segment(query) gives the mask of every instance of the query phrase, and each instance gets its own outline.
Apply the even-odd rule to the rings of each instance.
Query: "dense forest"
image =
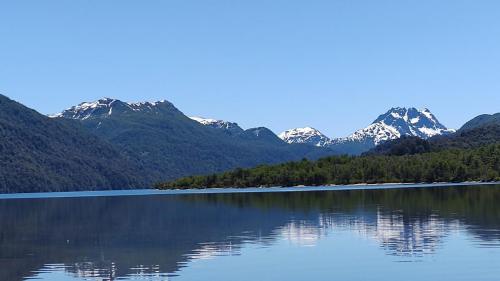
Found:
[[[140,159],[133,159],[128,155],[111,144],[89,133],[81,126],[72,120],[59,120],[51,119],[23,106],[18,103],[0,95],[0,193],[60,191],[78,190],[115,189],[126,189],[150,186],[151,179],[149,172],[145,171]]]
[[[311,186],[334,184],[381,183],[401,182],[405,183],[483,181],[500,181],[500,144],[497,143],[473,149],[449,149],[433,152],[409,155],[368,155],[360,157],[352,156],[336,156],[324,158],[314,161],[305,160],[276,165],[262,165],[252,169],[238,169],[224,173],[200,176],[185,177],[172,182],[157,184],[158,188],[166,189],[230,187],[288,186],[304,185]]]

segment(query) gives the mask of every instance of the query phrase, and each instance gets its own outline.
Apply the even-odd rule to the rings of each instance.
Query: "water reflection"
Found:
[[[446,237],[450,232],[460,228],[460,224],[458,220],[445,220],[435,215],[431,215],[426,218],[414,217],[409,221],[405,220],[403,214],[397,213],[392,213],[388,214],[379,210],[372,216],[360,216],[362,217],[344,215],[342,216],[323,216],[319,224],[322,227],[328,229],[335,229],[345,231],[349,231],[354,234],[375,241],[391,255],[402,256],[412,256],[417,257],[425,254],[434,252],[439,246],[443,237]]]
[[[0,280],[18,280],[34,277],[50,280],[55,279],[53,273],[63,274],[66,279],[82,280],[135,278],[166,280],[167,276],[174,277],[193,260],[217,259],[222,256],[238,256],[247,245],[269,248],[283,240],[293,247],[316,247],[322,240],[331,239],[342,233],[374,242],[388,256],[400,257],[408,261],[418,261],[422,256],[437,254],[453,233],[464,232],[477,247],[493,248],[500,246],[500,188],[496,186],[474,187],[355,191],[259,194],[217,194],[170,196],[116,197],[8,200],[0,201]]]

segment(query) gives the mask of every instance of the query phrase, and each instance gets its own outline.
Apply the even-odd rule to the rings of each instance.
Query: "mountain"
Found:
[[[282,140],[288,143],[293,144],[293,143],[298,144],[308,144],[313,145],[319,147],[327,147],[332,145],[332,140],[323,134],[318,130],[314,128],[310,127],[300,128],[292,129],[282,132],[279,136]]]
[[[425,140],[417,137],[404,137],[383,143],[370,150],[366,155],[399,155],[416,154],[426,152],[450,149],[472,149],[500,142],[500,123],[495,121],[494,115],[481,115],[468,122],[459,130],[455,133],[451,134],[441,135],[434,136]],[[487,116],[494,118],[485,118]]]
[[[217,129],[219,129],[225,132],[230,135],[236,135],[241,133],[244,131],[237,123],[220,120],[213,119],[200,117],[189,117],[193,120],[203,125]]]
[[[82,190],[105,189],[120,189],[146,187],[150,182],[140,161],[110,144],[87,132],[78,122],[62,119],[52,119],[38,113],[0,94],[0,193]]]
[[[454,132],[454,130],[450,130],[440,123],[434,115],[427,109],[419,110],[415,108],[392,108],[387,112],[379,116],[372,124],[365,128],[357,131],[340,142],[365,142],[367,141],[375,146],[385,141],[399,138],[403,136],[414,136],[425,139],[438,135],[448,134]]]
[[[189,117],[193,120],[205,126],[217,129],[222,131],[231,136],[241,139],[252,140],[260,142],[266,142],[272,144],[282,145],[285,144],[276,134],[269,129],[264,127],[251,128],[246,130],[242,129],[237,123],[214,119],[198,117]]]
[[[427,109],[419,110],[415,108],[404,108],[396,107],[379,116],[375,121],[365,128],[359,130],[347,137],[342,138],[330,139],[317,130],[309,127],[289,130],[280,134],[280,138],[289,143],[306,143],[321,147],[328,147],[342,153],[357,155],[369,150],[374,147],[382,143],[387,141],[401,138],[403,136],[413,136],[425,139],[439,135],[446,135],[454,132],[454,130],[447,129],[444,125],[440,123],[434,115]]]
[[[302,155],[303,154],[310,158],[318,158],[327,155],[331,155],[340,154],[340,152],[328,147],[320,147],[311,149],[309,145],[304,145],[305,143],[292,143],[286,142],[269,129],[265,127],[250,128],[245,130],[240,127],[237,123],[214,119],[210,119],[198,117],[189,117],[203,125],[220,130],[240,141],[252,141],[254,145],[270,145],[282,149],[286,147],[287,150],[293,151],[293,153]]]
[[[116,99],[105,98],[94,102],[87,102],[72,107],[52,117],[59,119],[66,118],[78,121],[91,132],[97,136],[109,142],[123,150],[133,151],[145,164],[153,178],[157,181],[188,175],[214,173],[238,167],[249,167],[261,164],[277,163],[295,159],[308,158],[315,158],[335,154],[331,149],[289,145],[283,142],[268,129],[260,128],[243,131],[233,123],[221,121],[202,119],[194,120],[186,116],[168,101],[133,103],[124,102]]]
[[[463,131],[472,129],[480,127],[487,125],[499,124],[500,126],[500,113],[495,113],[497,114],[490,114],[492,115],[486,114],[480,115],[472,119],[464,124],[460,129],[460,131]]]

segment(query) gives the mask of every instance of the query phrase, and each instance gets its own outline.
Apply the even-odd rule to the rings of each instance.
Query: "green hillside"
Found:
[[[109,189],[122,189],[142,187],[148,186],[148,176],[139,161],[131,158],[108,143],[89,133],[77,123],[69,120],[51,119],[23,106],[18,103],[0,95],[0,193],[19,192],[32,192],[78,190]]]

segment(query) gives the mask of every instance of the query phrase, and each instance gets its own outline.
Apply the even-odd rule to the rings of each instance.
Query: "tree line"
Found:
[[[366,183],[370,184],[381,183],[459,182],[470,181],[500,181],[500,144],[499,143],[472,149],[453,149],[410,155],[393,155],[335,156],[320,159],[316,161],[303,160],[276,165],[263,165],[249,169],[237,169],[222,173],[208,175],[184,177],[174,181],[157,184],[156,188],[164,189],[243,187],[295,186],[299,185],[314,186],[335,184],[337,185]]]

